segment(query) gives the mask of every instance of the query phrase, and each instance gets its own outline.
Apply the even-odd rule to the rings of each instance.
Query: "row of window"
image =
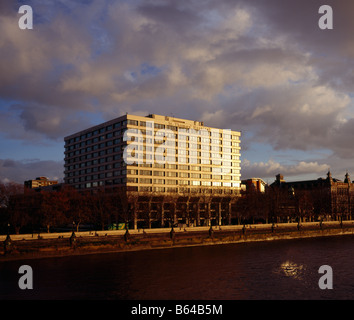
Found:
[[[154,171],[149,170],[140,170],[139,173],[140,175],[153,176],[151,175],[158,176],[176,176],[177,178],[177,172]],[[223,176],[224,178],[230,174],[231,172],[235,175],[239,175],[239,170],[235,169],[237,170],[232,171],[232,169],[230,169],[226,170],[225,168],[207,168],[211,170],[204,170],[202,171],[207,172],[214,172],[213,178],[216,177],[220,177],[214,173],[225,173]],[[138,175],[138,170],[127,170],[127,173],[133,175]],[[216,170],[217,169],[219,169],[221,170]]]
[[[161,157],[165,152],[168,156],[177,155],[181,157],[179,158],[196,157],[211,158],[215,159],[221,157],[231,159],[239,159],[239,153],[237,149],[208,146],[208,149],[204,148],[205,151],[179,149],[163,147],[141,146],[136,146],[133,150],[129,150],[131,156],[138,156],[143,157],[143,156],[152,158],[153,156],[152,152],[154,151],[155,155]],[[106,155],[123,151],[123,147],[119,145],[112,148],[108,148],[115,144],[114,140],[111,140],[105,143],[95,145],[85,148],[79,149],[75,151],[72,151],[67,154],[67,159],[72,161],[77,156],[83,155],[81,158],[76,158],[76,160],[82,160],[94,158]],[[142,153],[147,151],[147,154]],[[209,151],[215,151],[213,152],[207,152]],[[222,151],[222,154],[218,153]],[[232,156],[231,153],[235,153]],[[177,162],[177,156],[176,159]]]
[[[89,157],[94,157],[103,156],[107,154],[109,154],[116,153],[122,151],[122,150],[121,146],[115,146],[117,147],[102,150],[95,153],[90,154]],[[94,145],[92,148],[90,147],[83,149],[77,150],[74,152],[70,152],[68,155],[69,158],[72,158],[81,154],[84,154],[89,152],[94,151],[101,149],[99,146],[100,145]],[[111,145],[106,145],[109,146]]]
[[[180,188],[176,187],[146,186],[129,186],[128,189],[129,191],[152,192],[170,192],[189,193],[222,194],[226,194],[237,193],[238,190],[215,188],[194,188],[184,187]],[[101,186],[112,186],[122,184],[122,179],[115,179],[111,180],[88,182],[80,184],[75,184],[75,188],[79,189],[100,187]],[[239,184],[237,184],[233,187],[239,187]],[[229,186],[224,185],[224,187],[228,188]]]
[[[122,178],[117,178],[113,180],[112,184],[138,183],[145,184],[173,185],[194,186],[217,187],[222,187],[220,186],[229,187],[238,187],[240,182],[236,182],[214,181],[185,180],[151,179],[141,179],[129,177],[120,177]],[[68,178],[66,182],[70,184],[82,182],[99,182],[95,180],[101,180],[107,178],[112,178],[114,173],[110,172],[108,173],[104,173],[93,175],[88,175],[80,177],[72,178]]]
[[[239,147],[239,142],[225,142],[215,145],[204,144],[196,143],[182,143],[169,140],[162,142],[153,144],[153,140],[149,138],[150,139],[145,139],[140,143],[136,142],[133,148],[137,150],[148,151],[152,151],[158,149],[165,149],[163,148],[170,149],[167,147],[172,147],[174,148],[169,148],[175,153],[175,147],[178,147],[178,150],[185,152],[196,150],[207,150],[225,152],[231,153],[235,153],[239,152],[237,148],[232,148],[230,146]],[[89,143],[84,142],[79,144],[68,146],[65,147],[65,152],[67,152],[70,157],[77,155],[112,146],[123,143],[123,140],[120,138],[116,138],[110,140],[92,145]],[[92,143],[99,142],[96,141]]]
[[[121,135],[128,125],[139,126],[139,121],[129,119],[118,122],[114,124],[103,127],[70,139],[66,140],[66,145],[72,145],[77,142],[85,143],[89,143],[111,137],[114,135]],[[233,139],[237,140],[239,139],[238,135],[232,135],[231,133],[227,132],[220,133],[219,130],[213,130],[209,131],[206,129],[198,130],[188,130],[182,129],[179,133],[181,134],[186,133],[186,137],[190,137],[194,139],[192,135],[195,134],[203,136],[219,137],[225,139]],[[140,127],[152,128],[152,123],[154,128],[159,130],[164,129],[174,131],[178,131],[178,127],[171,125],[166,125],[153,122],[140,121]],[[117,130],[114,132],[109,132],[113,130],[119,128],[124,128],[121,130]],[[90,138],[92,137],[94,138],[90,140],[85,140]],[[108,133],[104,135],[107,131]]]
[[[231,194],[235,193],[235,194],[239,192],[238,190],[226,189],[219,189],[221,188],[214,189],[192,188],[185,188],[163,187],[138,186],[135,186],[137,187],[132,186],[130,190],[132,191],[147,192],[167,192],[176,193],[178,192],[182,194],[194,193],[213,194]]]
[[[89,132],[68,140],[67,141],[68,144],[72,144],[76,142],[83,141],[81,140],[87,139],[112,130],[117,128],[124,127],[127,125],[127,120],[123,120],[123,121],[115,123],[116,124],[106,126],[99,129],[96,129],[91,132]]]
[[[153,179],[138,178],[128,177],[126,181],[128,183],[152,184],[167,185],[181,185],[202,186],[217,186],[215,187],[221,186],[230,187],[239,185],[239,181],[235,179],[235,182],[215,181],[208,181],[190,180],[192,181],[187,180],[183,180]]]
[[[126,163],[120,159],[122,159],[122,154],[120,153],[113,156],[105,157],[104,157],[83,162],[84,158],[80,160],[80,163],[74,163],[79,160],[70,159],[66,160],[65,163],[65,167],[70,171],[76,169],[88,167],[93,166],[95,166],[99,164],[103,164],[103,163],[115,161],[114,165],[113,163],[114,168],[125,167]],[[85,157],[85,159],[89,159],[92,157]]]
[[[114,153],[109,151],[107,153],[102,151],[96,154],[94,153],[74,158],[65,159],[65,166],[69,171],[75,169],[88,167],[109,162],[115,162],[116,167],[123,167],[127,165],[131,165],[144,167],[167,168],[178,168],[181,170],[203,170],[201,166],[187,165],[191,164],[216,165],[226,167],[239,167],[239,156],[232,156],[233,160],[226,156],[222,159],[214,158],[214,160],[195,158],[189,157],[191,158],[171,157],[167,156],[163,157],[156,156],[156,162],[152,164],[154,160],[152,156],[146,155],[137,161],[135,157],[128,157],[124,160],[122,152],[106,157],[104,156]],[[175,164],[179,162],[183,164]]]
[[[199,144],[206,145],[231,146],[240,147],[240,140],[232,140],[207,138],[195,136],[187,136],[179,134],[172,134],[161,132],[157,132],[155,138],[153,139],[153,131],[141,131],[133,129],[129,129],[127,133],[125,141],[134,141],[142,143],[153,144],[151,143],[160,144],[164,142],[167,145],[172,145],[184,147],[188,146],[189,142],[191,146]]]
[[[66,177],[72,177],[79,176],[106,171],[110,170],[107,174],[112,174],[116,176],[123,175],[139,175],[156,176],[188,178],[207,179],[218,179],[231,180],[230,173],[237,177],[240,173],[239,168],[235,169],[231,168],[211,168],[203,167],[204,170],[199,170],[205,172],[211,172],[214,174],[205,174],[184,172],[164,171],[141,170],[133,169],[126,169],[125,167],[121,170],[111,170],[115,169],[121,168],[120,163],[114,163],[112,164],[102,165],[79,170],[75,169],[81,169],[75,166],[77,165],[67,167],[68,171],[66,173]]]
[[[219,148],[210,147],[209,151],[215,151],[213,152],[190,150],[159,147],[140,146],[139,148],[135,148],[132,150],[128,150],[128,155],[134,157],[150,156],[151,157],[153,156],[152,152],[154,151],[156,157],[161,157],[164,153],[168,156],[178,155],[181,158],[186,158],[186,156],[193,157],[211,158],[215,159],[221,157],[225,159],[239,159],[239,155],[238,150],[234,149],[225,149]],[[93,158],[108,154],[115,153],[123,151],[122,146],[117,146],[113,148],[104,149],[99,151],[95,151],[103,148],[97,147],[100,145],[96,145],[92,147],[89,147],[74,151],[70,152],[66,158],[71,159],[76,156],[83,155],[88,153],[87,157],[79,158],[83,160],[88,158]],[[114,144],[108,144],[104,147],[112,146]],[[136,150],[140,148],[140,151]],[[234,153],[233,155],[230,153]]]
[[[102,137],[98,137],[91,140],[83,141],[79,143],[67,146],[65,146],[65,151],[69,151],[76,150],[81,148],[85,148],[86,146],[90,146],[103,140],[105,136],[100,136]],[[113,145],[118,144],[123,142],[123,141],[122,137],[117,137],[119,138],[112,139],[105,142],[100,142],[102,143],[98,144],[98,148],[102,148]],[[107,136],[107,138],[111,138],[113,137],[113,133],[111,137],[111,135]],[[81,153],[84,151],[80,150]],[[91,149],[93,148],[91,147],[90,147]]]

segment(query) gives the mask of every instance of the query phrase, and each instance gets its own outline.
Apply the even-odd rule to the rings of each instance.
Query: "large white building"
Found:
[[[240,132],[204,126],[203,122],[151,114],[145,117],[128,114],[65,137],[65,183],[73,186],[78,189],[90,189],[105,186],[126,186],[128,191],[143,193],[174,194],[235,194],[240,192]]]

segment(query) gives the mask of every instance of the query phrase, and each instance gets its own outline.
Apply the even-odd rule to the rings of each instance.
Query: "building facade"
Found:
[[[155,115],[143,116],[127,115],[121,117],[74,134],[65,138],[65,183],[73,186],[78,189],[88,189],[103,186],[127,186],[129,191],[165,193],[203,193],[230,194],[240,192],[240,132],[207,127],[201,122]]]
[[[252,191],[262,192],[264,193],[266,189],[267,185],[267,184],[263,179],[259,178],[250,178],[248,179],[242,180],[242,184],[244,187],[244,191]]]
[[[166,217],[173,215],[174,223],[179,222],[196,225],[221,224],[223,220],[230,222],[231,216],[232,199],[239,195],[241,187],[240,160],[240,132],[204,126],[203,122],[151,114],[146,117],[126,114],[120,117],[65,137],[65,183],[81,190],[109,189],[122,188],[131,196],[130,210],[135,229],[141,221],[149,220],[148,227],[157,222],[161,226],[166,224]]]
[[[28,180],[24,182],[24,186],[27,188],[33,189],[45,187],[54,185],[58,184],[58,181],[52,180],[50,180],[46,177],[37,177],[36,179],[32,180]]]
[[[284,209],[297,214],[304,214],[306,217],[306,212],[317,219],[335,220],[344,219],[352,219],[354,216],[354,184],[350,179],[350,175],[346,173],[343,181],[332,177],[331,173],[329,170],[326,178],[319,178],[315,180],[299,181],[287,182],[281,174],[277,175],[275,180],[271,187],[285,190],[288,196],[282,205]]]

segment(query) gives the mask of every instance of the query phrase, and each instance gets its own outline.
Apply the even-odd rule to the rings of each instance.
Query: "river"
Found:
[[[0,263],[0,299],[46,299],[54,300],[58,299],[151,300],[177,300],[181,299],[214,300],[249,300],[256,299],[269,300],[278,299],[287,300],[298,299],[302,300],[315,299],[354,299],[354,235],[317,238],[231,244],[207,246],[164,249],[117,253],[92,254],[88,255],[46,258],[18,261],[4,261]],[[33,272],[33,289],[21,290],[17,284],[22,275],[18,272],[21,265],[30,265]],[[321,265],[331,266],[333,273],[333,289],[319,289],[319,279],[325,275],[318,272]]]

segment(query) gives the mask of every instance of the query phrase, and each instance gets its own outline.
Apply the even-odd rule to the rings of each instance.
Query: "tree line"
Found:
[[[92,229],[103,230],[107,228],[108,224],[124,222],[128,221],[126,201],[123,199],[125,192],[119,192],[108,194],[102,190],[98,190],[94,193],[90,192],[80,192],[69,186],[65,186],[57,191],[43,191],[39,192],[32,189],[28,189],[19,184],[14,183],[0,184],[0,232],[23,233],[28,233],[49,232],[71,227],[78,231],[81,225],[90,225]]]
[[[88,225],[95,230],[104,230],[113,224],[126,223],[132,228],[135,211],[132,209],[131,200],[127,195],[126,188],[108,190],[98,189],[94,192],[81,192],[69,186],[64,186],[57,191],[44,191],[38,192],[32,189],[24,189],[23,185],[12,183],[1,183],[0,188],[0,233],[28,233],[49,232],[71,227],[77,230],[84,225]],[[294,222],[347,219],[351,218],[354,211],[354,199],[351,195],[343,196],[335,196],[326,189],[320,188],[309,190],[294,190],[268,187],[264,193],[253,190],[244,191],[239,195],[231,195],[225,198],[232,203],[232,209],[224,209],[217,212],[218,208],[213,206],[214,224],[240,224]],[[207,218],[207,209],[213,207],[207,205],[212,202],[212,196],[204,194],[197,195],[198,200],[195,202],[196,195],[193,195],[194,203],[190,195],[183,194],[184,202],[179,204],[173,196],[164,197],[162,205],[156,202],[150,207],[142,203],[137,203],[137,198],[133,198],[135,205],[140,211],[140,220],[146,220],[145,227],[151,228],[151,212],[157,215],[160,211],[159,224],[152,225],[162,227],[171,226],[171,222],[176,222],[176,217],[186,221],[193,219],[199,223],[201,208]],[[161,212],[166,202],[170,209],[164,216]],[[216,218],[218,214],[220,219]]]

